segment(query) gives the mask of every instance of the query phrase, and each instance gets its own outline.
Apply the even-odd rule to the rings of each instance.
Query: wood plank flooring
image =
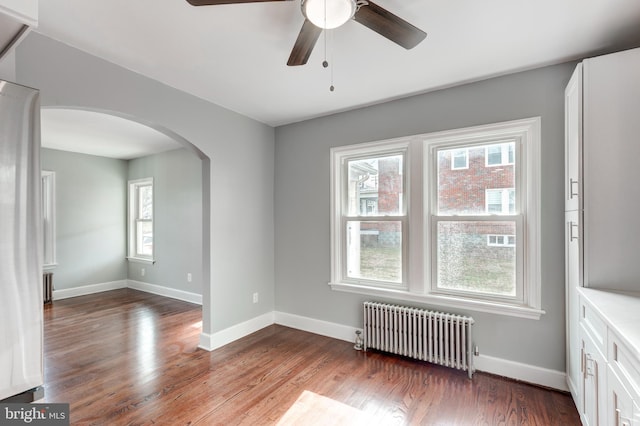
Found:
[[[213,352],[197,349],[201,324],[200,306],[128,289],[123,289],[57,301],[45,307],[45,402],[69,402],[72,425],[274,425],[285,414],[305,390],[355,408],[375,418],[374,425],[579,425],[579,417],[571,398],[565,394],[477,372],[472,380],[463,372],[386,354],[355,351],[350,343],[276,325],[270,326]],[[336,424],[330,416],[321,422],[327,425]]]

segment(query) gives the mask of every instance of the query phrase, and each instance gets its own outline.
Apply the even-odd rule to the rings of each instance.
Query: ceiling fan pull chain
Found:
[[[334,66],[333,55],[333,44],[334,46],[333,39],[333,30],[331,30],[331,43],[330,50],[331,60],[330,77],[330,87],[329,89],[332,93],[335,89],[333,83]]]
[[[328,67],[327,54],[327,32],[326,28],[323,32],[324,48],[324,59],[322,63],[323,67],[326,68]],[[324,18],[325,28],[326,26],[326,0],[324,0]]]

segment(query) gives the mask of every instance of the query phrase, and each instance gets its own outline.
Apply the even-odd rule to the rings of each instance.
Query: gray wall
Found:
[[[67,289],[80,286],[123,280],[127,278],[126,259],[126,197],[127,161],[48,149],[41,149],[41,169],[56,172],[56,258],[58,265],[54,270],[54,286],[56,290]]]
[[[3,57],[0,61],[0,79],[12,82],[16,81],[15,68],[15,52],[11,51]]]
[[[276,310],[361,328],[361,303],[366,297],[331,290],[327,284],[330,280],[329,209],[329,151],[332,147],[537,116],[542,116],[542,295],[542,307],[547,313],[539,320],[529,320],[469,311],[476,321],[475,340],[483,354],[564,372],[564,252],[563,201],[563,168],[564,90],[575,64],[564,64],[501,77],[425,94],[362,109],[276,128],[275,206],[276,254]]]
[[[203,334],[211,334],[274,310],[274,208],[274,129],[248,118],[35,33],[31,33],[16,49],[16,74],[19,83],[40,89],[42,106],[74,107],[111,112],[132,119],[189,142],[189,147],[202,158],[203,182]],[[253,292],[260,292],[260,303],[252,304]]]
[[[155,263],[151,265],[128,261],[128,278],[134,280],[176,289],[202,295],[202,173],[201,160],[186,149],[180,149],[128,161],[128,180],[150,177],[154,177],[154,255]],[[192,282],[187,282],[187,273],[192,273]],[[141,268],[145,268],[145,275],[141,276]]]

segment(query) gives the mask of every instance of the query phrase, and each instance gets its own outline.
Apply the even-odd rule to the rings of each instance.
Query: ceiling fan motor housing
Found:
[[[357,5],[355,0],[301,0],[301,6],[302,12],[305,17],[315,25],[320,28],[329,29],[340,27],[352,18],[357,10]]]

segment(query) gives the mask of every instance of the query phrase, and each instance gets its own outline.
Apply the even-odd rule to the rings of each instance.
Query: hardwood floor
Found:
[[[197,349],[201,323],[200,306],[128,289],[124,289],[57,301],[45,307],[45,402],[69,402],[72,425],[187,424],[214,425],[275,425],[305,390],[355,408],[375,419],[369,424],[390,425],[580,425],[577,411],[569,395],[477,372],[472,380],[463,372],[386,354],[354,351],[353,344],[276,325],[270,326],[213,352]],[[336,417],[320,418],[319,424],[336,425]]]

